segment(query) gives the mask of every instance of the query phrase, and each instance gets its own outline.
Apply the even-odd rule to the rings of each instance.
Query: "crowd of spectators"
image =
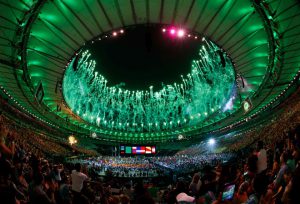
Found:
[[[196,155],[185,155],[177,154],[173,156],[157,157],[155,157],[151,158],[152,162],[160,166],[166,167],[166,168],[170,169],[176,173],[181,174],[194,172],[194,171],[202,169],[206,166],[214,166],[218,164],[219,163],[225,163],[233,159],[234,159],[235,155],[234,153],[222,153],[218,154],[210,153],[205,153],[205,154],[194,156]]]
[[[300,185],[300,126],[292,130],[288,137],[283,138],[275,143],[274,147],[274,151],[271,157],[267,152],[266,146],[262,140],[255,142],[255,148],[251,150],[246,158],[237,158],[234,163],[226,164],[219,163],[213,168],[206,166],[201,172],[196,172],[190,182],[186,182],[178,179],[176,186],[166,191],[165,203],[175,203],[179,201],[184,201],[188,203],[248,203],[254,204],[281,203],[292,204],[300,203],[299,189]],[[231,189],[232,197],[230,194],[228,190]]]
[[[32,204],[43,203],[59,204],[96,203],[112,204],[125,203],[186,203],[239,204],[243,203],[250,204],[275,204],[279,203],[288,204],[300,204],[300,198],[299,194],[300,184],[300,102],[295,102],[272,121],[265,126],[241,136],[237,136],[238,142],[228,145],[223,153],[206,153],[199,155],[177,154],[173,156],[144,158],[96,157],[85,160],[78,160],[71,164],[49,159],[55,154],[65,156],[72,152],[72,146],[69,150],[64,144],[56,141],[42,134],[20,126],[4,116],[0,116],[0,203],[28,203]],[[167,168],[173,171],[164,171],[178,176],[173,181],[169,180],[160,185],[161,181],[142,179],[147,183],[135,179],[139,175],[134,175],[128,180],[119,180],[116,174],[112,174],[109,181],[94,174],[89,170],[89,166],[96,168],[119,169],[126,170],[132,168],[136,171],[138,169],[156,169]],[[230,158],[234,159],[231,163]]]
[[[197,156],[185,155],[164,156],[158,157],[121,157],[107,156],[91,157],[83,159],[79,159],[75,158],[68,160],[69,163],[80,163],[86,166],[87,168],[92,169],[100,176],[104,176],[111,173],[114,177],[158,177],[162,176],[171,172],[175,174],[180,175],[189,173],[197,171],[202,169],[206,166],[214,166],[220,163],[225,163],[230,161],[234,159],[236,154],[232,153],[226,153],[212,154],[210,153]]]
[[[113,198],[111,190],[108,186],[104,186],[96,180],[91,181],[86,170],[83,174],[80,164],[67,167],[59,161],[53,160],[50,154],[57,154],[66,155],[66,149],[55,143],[50,139],[43,138],[43,136],[37,133],[33,133],[31,130],[22,128],[14,125],[7,125],[8,119],[2,115],[0,119],[0,203],[9,204],[21,203],[40,204],[50,204],[59,203],[63,204],[78,203],[112,203]],[[122,198],[124,201],[129,200],[125,194]]]
[[[65,155],[67,154],[67,150],[57,142],[53,141],[48,137],[40,133],[35,132],[27,128],[23,128],[19,126],[12,121],[8,119],[2,115],[0,115],[0,120],[2,131],[4,131],[5,139],[8,144],[12,145],[17,143],[19,145],[18,147],[29,151],[40,156],[45,156],[45,153],[50,155]],[[2,137],[2,140],[4,140],[4,137]]]
[[[230,142],[230,137],[226,139],[229,145],[226,147],[226,151],[236,151],[240,149],[254,145],[257,140],[262,140],[266,145],[268,149],[272,149],[275,147],[275,143],[283,139],[288,137],[292,134],[292,130],[296,128],[300,121],[300,104],[299,102],[300,98],[300,94],[299,96],[300,91],[298,91],[296,96],[293,96],[289,101],[285,103],[280,105],[277,109],[279,110],[275,116],[264,123],[259,125],[250,132],[234,137],[233,136]]]
[[[83,164],[94,171],[100,176],[104,176],[110,173],[114,177],[156,177],[161,175],[160,169],[156,167],[157,166],[153,164],[148,160],[151,158],[133,157],[125,157],[103,156],[99,156],[97,157],[91,157],[83,159],[78,159],[76,158],[68,160],[69,163],[79,163]]]
[[[57,157],[62,157],[72,156],[74,152],[95,156],[96,155],[95,151],[85,149],[81,147],[71,146],[65,141],[58,140],[54,138],[50,137],[42,132],[37,131],[37,130],[26,127],[20,126],[19,124],[3,115],[0,115],[0,121],[1,127],[7,131],[7,137],[4,139],[9,143],[13,141],[17,142],[21,147],[43,156],[52,157],[59,156]]]

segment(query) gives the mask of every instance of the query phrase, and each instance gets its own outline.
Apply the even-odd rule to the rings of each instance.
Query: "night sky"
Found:
[[[108,86],[117,85],[123,82],[125,86],[124,88],[132,90],[139,90],[148,89],[149,86],[154,86],[154,90],[158,90],[162,87],[162,83],[167,84],[172,84],[175,82],[180,82],[180,75],[185,75],[189,73],[191,69],[191,60],[198,58],[198,51],[201,45],[201,40],[196,40],[193,38],[179,38],[171,36],[167,33],[162,33],[162,26],[149,26],[141,25],[128,28],[123,34],[119,34],[115,37],[109,37],[86,46],[90,51],[97,64],[96,67],[97,71],[105,77],[108,81]]]

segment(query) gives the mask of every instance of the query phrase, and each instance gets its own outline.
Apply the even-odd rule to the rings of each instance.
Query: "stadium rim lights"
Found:
[[[15,103],[30,115],[33,117],[34,117],[40,120],[41,121],[42,121],[51,125],[53,126],[55,126],[50,123],[44,120],[39,117],[37,117],[37,116],[26,109],[15,100],[4,88],[2,85],[1,88],[6,95],[9,96],[10,99],[14,101],[14,103]]]
[[[171,36],[175,36],[179,38],[182,38],[186,36],[190,37],[193,35],[189,34],[186,35],[186,31],[185,30],[181,28],[172,27],[170,28],[162,28],[162,32],[165,33],[168,31],[168,32]]]

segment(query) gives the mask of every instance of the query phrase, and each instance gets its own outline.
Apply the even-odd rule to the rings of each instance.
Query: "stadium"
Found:
[[[300,170],[300,2],[295,0],[73,0],[0,0],[0,195],[1,203],[34,204],[47,203],[56,204],[111,204],[181,203],[218,204],[279,204],[300,204]]]

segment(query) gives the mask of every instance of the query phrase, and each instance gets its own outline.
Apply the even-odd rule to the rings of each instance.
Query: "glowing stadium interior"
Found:
[[[300,61],[300,2],[295,0],[214,0],[91,0],[76,1],[72,0],[28,0],[16,1],[0,0],[1,17],[0,34],[0,76],[1,96],[7,99],[8,103],[35,120],[67,136],[73,134],[88,141],[81,144],[96,143],[102,144],[120,143],[163,144],[167,146],[170,141],[191,143],[203,140],[211,135],[220,136],[230,132],[240,133],[249,130],[272,113],[274,109],[293,93],[299,87]],[[100,63],[93,64],[94,56],[88,56],[88,47],[104,38],[122,38],[139,26],[159,28],[160,35],[175,29],[183,29],[182,38],[188,38],[190,34],[194,43],[203,46],[199,52],[199,58],[191,62],[191,66],[185,69],[191,71],[191,76],[185,74],[171,85],[166,85],[154,91],[150,88],[128,94],[127,89],[115,84],[106,87],[106,82],[111,80],[93,70]],[[204,73],[213,77],[212,82],[199,83],[204,76],[199,73],[209,67]],[[232,103],[230,109],[224,109],[230,100]],[[162,97],[167,91],[169,96]],[[90,136],[93,131],[97,136]],[[184,99],[185,93],[189,96]],[[218,91],[217,96],[212,95]]]

